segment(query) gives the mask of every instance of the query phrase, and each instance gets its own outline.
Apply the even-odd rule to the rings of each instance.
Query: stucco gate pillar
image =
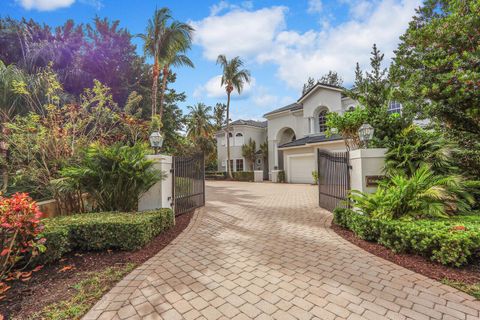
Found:
[[[360,191],[366,193],[373,193],[377,188],[378,180],[384,177],[385,155],[387,149],[383,148],[374,148],[370,149],[359,149],[350,151],[350,155],[351,175],[350,174],[351,189]]]
[[[146,158],[154,161],[154,168],[161,171],[167,177],[154,185],[144,194],[139,198],[138,211],[142,211],[153,210],[161,208],[171,208],[172,197],[173,195],[173,179],[171,170],[173,165],[172,156],[162,155],[147,155]]]

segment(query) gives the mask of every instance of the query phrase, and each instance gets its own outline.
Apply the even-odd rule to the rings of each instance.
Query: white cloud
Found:
[[[267,111],[280,107],[284,106],[291,103],[297,100],[291,97],[285,96],[281,97],[277,95],[271,93],[270,90],[263,86],[257,86],[252,94],[252,100],[255,105]]]
[[[203,98],[225,98],[226,94],[225,87],[221,85],[221,75],[219,75],[209,79],[206,83],[197,87],[194,91],[193,96],[198,99]],[[231,98],[236,100],[245,99],[249,97],[251,93],[252,89],[255,85],[255,80],[252,76],[250,83],[246,83],[240,96],[235,90],[232,93]]]
[[[220,52],[231,56],[237,55],[253,59],[260,63],[272,63],[277,66],[276,75],[292,88],[300,89],[308,76],[319,77],[330,70],[335,70],[342,76],[347,84],[353,83],[355,63],[358,61],[363,68],[368,67],[371,48],[374,42],[385,55],[385,62],[389,63],[401,35],[407,27],[416,7],[420,6],[420,0],[376,0],[373,5],[365,0],[345,0],[349,4],[350,20],[336,25],[326,25],[320,30],[311,30],[304,32],[288,30],[285,25],[285,15],[288,10],[284,7],[273,7],[252,11],[241,9],[235,9],[220,16],[210,16],[194,23],[197,29],[195,43],[203,47],[203,54],[209,59],[214,60]]]
[[[35,10],[44,11],[50,11],[55,10],[61,8],[69,7],[71,5],[76,1],[74,0],[18,0],[17,2],[24,8],[28,10],[37,9]]]
[[[322,0],[309,0],[308,3],[308,7],[307,12],[311,14],[318,13],[319,13],[322,11],[323,7]]]
[[[16,0],[16,2],[26,10],[30,10],[34,9],[40,11],[52,11],[57,9],[66,8],[72,5],[77,0]],[[92,6],[98,10],[102,8],[103,6],[102,0],[79,0],[80,3]]]
[[[274,40],[274,36],[284,27],[284,15],[287,9],[284,7],[273,7],[261,9],[256,11],[251,11],[236,8],[223,15],[218,15],[214,14],[200,21],[196,21],[190,22],[196,31],[194,37],[194,43],[203,47],[203,53],[206,58],[210,60],[215,60],[219,54],[224,54],[228,57],[238,56],[247,57],[251,57],[257,54],[271,49]],[[218,14],[217,9],[213,12]]]

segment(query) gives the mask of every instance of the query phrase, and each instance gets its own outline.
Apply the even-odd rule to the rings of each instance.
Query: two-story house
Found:
[[[252,164],[247,163],[246,159],[242,156],[242,146],[248,142],[251,139],[256,142],[257,149],[259,149],[261,144],[266,141],[267,125],[267,121],[241,120],[237,120],[230,123],[230,131],[229,135],[230,143],[230,158],[232,171],[240,171],[267,170],[268,166],[264,164],[261,156],[258,157],[252,169]],[[217,147],[218,172],[227,172],[227,151],[226,132],[224,128],[216,133]]]
[[[346,146],[342,138],[337,135],[326,137],[326,113],[331,112],[344,113],[358,105],[357,101],[345,96],[342,88],[323,84],[316,84],[299,98],[296,102],[272,111],[265,114],[266,122],[261,122],[246,120],[240,120],[232,122],[231,138],[231,157],[234,171],[245,170],[253,170],[245,168],[245,161],[241,155],[241,147],[251,136],[257,143],[257,148],[263,141],[268,140],[268,164],[264,164],[261,168],[267,168],[271,178],[271,170],[284,170],[287,182],[294,183],[313,183],[312,171],[316,170],[317,158],[317,149],[325,149],[331,151],[346,151]],[[226,171],[226,158],[225,131],[217,132],[219,171]],[[397,102],[392,101],[389,105],[391,112],[400,112],[401,105]]]

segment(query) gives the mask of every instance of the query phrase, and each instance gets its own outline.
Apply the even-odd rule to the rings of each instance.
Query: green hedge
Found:
[[[232,172],[232,173],[234,180],[241,181],[254,181],[254,172],[250,171],[241,171],[236,172]]]
[[[480,216],[460,216],[451,219],[433,220],[416,220],[412,221],[398,220],[383,220],[373,219],[348,209],[338,208],[334,210],[334,223],[351,230],[359,237],[366,240],[377,242],[396,252],[419,254],[444,265],[463,266],[480,258]]]
[[[38,257],[37,263],[47,263],[57,260],[64,254],[70,251],[79,250],[105,250],[109,249],[130,250],[134,250],[142,247],[152,240],[156,236],[174,224],[174,216],[172,210],[168,209],[161,209],[156,211],[143,212],[139,213],[94,213],[78,214],[70,216],[64,216],[53,218],[43,220],[45,227],[43,234],[46,239],[46,244],[47,249],[45,253]]]

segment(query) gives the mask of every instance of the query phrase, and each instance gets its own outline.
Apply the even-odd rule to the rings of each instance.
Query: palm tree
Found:
[[[162,8],[160,9],[156,9],[152,19],[149,19],[145,34],[137,35],[144,40],[144,51],[145,55],[153,57],[154,63],[153,61],[152,82],[152,117],[156,115],[157,98],[159,70],[159,56],[164,50],[162,39],[166,32],[168,19],[171,19],[171,11],[167,8]]]
[[[253,172],[254,168],[254,165],[256,157],[256,142],[250,138],[247,143],[242,146],[242,155],[247,161],[251,167]]]
[[[192,35],[194,30],[190,25],[175,21],[166,29],[164,38],[162,41],[164,45],[163,51],[161,53],[160,57],[160,62],[163,67],[162,72],[163,77],[160,96],[160,110],[159,115],[161,120],[163,113],[164,97],[166,89],[168,77],[170,73],[170,67],[173,66],[175,67],[186,66],[194,68],[194,64],[184,53],[191,47],[192,39]]]
[[[212,138],[214,131],[214,127],[211,122],[212,118],[211,112],[213,108],[202,103],[198,103],[193,106],[187,106],[190,111],[187,117],[187,136],[190,140],[195,141],[198,137],[207,138]]]
[[[238,56],[229,61],[227,59],[225,55],[222,54],[217,57],[217,64],[221,65],[223,69],[223,72],[221,80],[221,86],[225,86],[227,94],[226,122],[227,152],[227,170],[229,178],[232,179],[232,176],[230,162],[230,141],[229,137],[230,129],[230,120],[229,116],[230,112],[230,100],[232,91],[236,90],[240,95],[243,90],[245,82],[250,83],[250,73],[247,69],[242,69],[243,62]]]

